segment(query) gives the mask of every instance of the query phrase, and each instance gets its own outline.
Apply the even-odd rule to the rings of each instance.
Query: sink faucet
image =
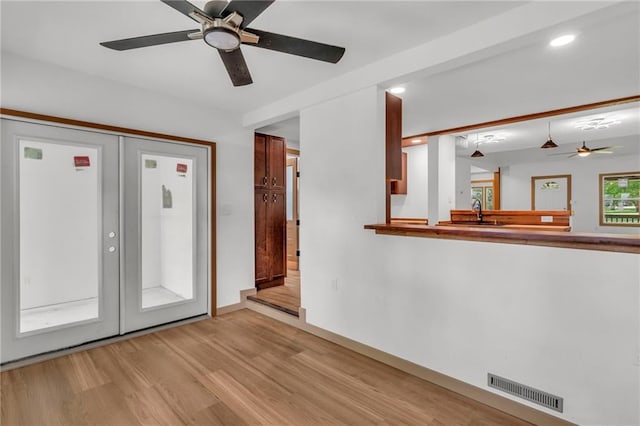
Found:
[[[472,203],[472,211],[476,211],[477,213],[477,218],[478,222],[483,223],[482,205],[481,201],[479,199],[475,198],[474,199]]]

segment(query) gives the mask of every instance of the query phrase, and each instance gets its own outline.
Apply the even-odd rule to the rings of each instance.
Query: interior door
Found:
[[[269,196],[270,192],[266,190],[255,190],[254,194],[255,216],[254,218],[255,222],[254,231],[255,229],[255,278],[256,284],[260,284],[271,279],[269,268],[270,259],[268,249],[268,216]]]
[[[269,268],[271,279],[285,278],[286,274],[286,196],[285,192],[271,191],[268,201],[268,243],[269,247],[268,251],[270,255],[269,262]]]
[[[121,317],[121,329],[127,332],[207,313],[208,305],[208,184],[208,148],[197,146],[124,137],[122,143],[124,154],[124,183],[126,190],[124,194],[123,309]]]
[[[119,296],[118,169],[118,141],[116,136],[6,119],[2,119],[1,170],[1,219],[2,285],[0,290],[2,311],[1,363],[118,334]]]
[[[287,269],[296,271],[299,269],[298,256],[298,176],[298,161],[297,157],[287,158],[286,177],[286,224],[287,246]]]

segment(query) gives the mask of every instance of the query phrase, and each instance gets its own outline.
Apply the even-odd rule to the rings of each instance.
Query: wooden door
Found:
[[[286,197],[284,192],[274,191],[270,193],[268,217],[269,264],[271,279],[274,280],[286,277],[286,233],[285,229],[286,219]]]
[[[267,160],[268,152],[267,143],[268,145],[268,136],[256,133],[254,139],[254,186],[263,188],[267,187],[269,177]]]
[[[286,146],[284,138],[271,136],[270,135],[268,145],[268,156],[269,186],[271,190],[285,191],[286,181],[285,171],[286,153]]]
[[[267,230],[268,226],[269,191],[265,190],[255,190],[255,276],[256,284],[262,283],[270,280],[269,265],[268,240],[269,238]]]

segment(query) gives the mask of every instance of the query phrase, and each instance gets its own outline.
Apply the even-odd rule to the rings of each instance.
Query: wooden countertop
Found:
[[[440,222],[435,226],[459,227],[468,228],[472,227],[482,229],[488,228],[493,229],[519,229],[533,231],[550,231],[567,232],[571,230],[571,226],[553,225],[546,225],[510,224],[492,224],[486,222],[482,224],[472,223],[462,223]]]
[[[465,226],[457,227],[453,225],[441,226],[435,226],[408,224],[373,224],[364,226],[365,229],[373,230],[378,234],[401,236],[465,240],[528,245],[562,247],[568,248],[640,254],[640,235],[622,235],[612,234],[578,233],[559,231],[545,231],[508,227],[509,225],[493,227],[483,226]]]

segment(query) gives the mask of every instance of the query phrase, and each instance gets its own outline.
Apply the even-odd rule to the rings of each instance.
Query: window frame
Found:
[[[637,177],[640,181],[640,171],[632,171],[630,172],[624,172],[602,173],[600,174],[598,179],[599,183],[599,201],[598,205],[599,225],[602,226],[629,227],[640,227],[640,213],[638,222],[631,222],[627,223],[623,222],[607,223],[605,219],[604,200],[604,184],[606,179],[614,177],[623,178]],[[636,200],[636,210],[640,212],[640,194]]]

